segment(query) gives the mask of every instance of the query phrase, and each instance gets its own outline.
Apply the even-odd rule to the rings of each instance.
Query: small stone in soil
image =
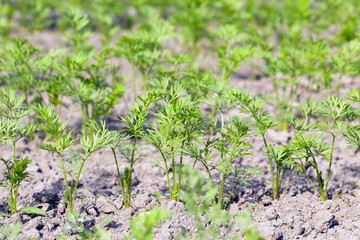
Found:
[[[275,219],[277,218],[277,214],[274,208],[268,208],[267,210],[266,208],[265,215],[266,219],[270,221]]]
[[[97,214],[97,212],[95,208],[93,207],[88,208],[90,209],[86,209],[87,214],[91,215],[92,216],[96,216]]]
[[[311,220],[311,223],[314,229],[318,232],[324,233],[325,232],[330,228],[333,222],[334,217],[335,216],[331,214],[330,211],[326,210],[321,210],[323,211],[318,211],[318,212],[314,214]]]

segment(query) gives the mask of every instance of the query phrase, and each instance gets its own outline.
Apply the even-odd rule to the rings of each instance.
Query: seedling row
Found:
[[[262,175],[265,169],[252,165],[242,165],[240,159],[253,154],[261,154],[267,159],[271,180],[272,199],[277,200],[288,190],[283,180],[294,173],[306,178],[322,202],[328,200],[336,145],[340,138],[344,138],[350,150],[360,150],[359,104],[360,90],[345,87],[344,81],[359,76],[360,40],[358,33],[358,4],[355,0],[344,3],[329,1],[238,1],[151,1],[147,3],[140,1],[67,1],[58,5],[47,0],[35,1],[0,1],[0,42],[2,46],[0,50],[0,143],[12,146],[12,158],[0,157],[3,173],[1,184],[7,191],[8,210],[0,214],[7,218],[19,212],[46,216],[46,212],[33,206],[25,206],[18,202],[22,182],[28,181],[31,173],[27,168],[37,159],[22,158],[17,151],[17,143],[22,140],[32,141],[36,136],[42,139],[39,149],[53,153],[57,159],[64,182],[65,192],[61,200],[69,221],[64,227],[64,236],[71,231],[81,237],[100,234],[106,239],[111,236],[99,229],[92,231],[84,229],[85,214],[80,211],[87,198],[78,199],[77,192],[87,163],[98,150],[110,150],[124,208],[131,208],[134,190],[133,175],[137,171],[135,162],[145,160],[140,150],[150,146],[156,149],[152,163],[153,167],[161,169],[166,176],[167,194],[170,200],[186,203],[189,212],[197,217],[206,212],[191,212],[194,206],[215,209],[225,222],[228,216],[221,215],[219,210],[228,208],[238,188],[249,184],[255,175]],[[255,93],[251,90],[232,86],[239,68],[249,67],[245,81],[253,83],[265,77],[271,87],[271,94]],[[34,40],[39,33],[53,31],[61,40],[60,46],[46,47],[40,45]],[[288,142],[277,144],[270,141],[267,134],[270,129],[289,132],[292,137]],[[75,108],[81,111],[81,129],[70,127],[69,110]],[[151,229],[171,215],[160,210],[152,210],[157,220],[148,220],[151,240]],[[262,138],[262,153],[255,153],[249,139],[253,137]],[[116,129],[110,128],[108,120],[118,114],[116,119],[121,127]],[[137,233],[141,232],[134,222],[132,238],[143,239]],[[249,227],[242,236],[260,236]],[[115,112],[118,104],[124,105],[127,112]],[[204,169],[202,173],[194,172],[199,165]],[[328,162],[326,168],[319,167],[322,161]],[[339,29],[332,34],[331,30],[337,24]],[[79,209],[75,208],[77,200],[82,202]],[[201,203],[191,199],[192,192]],[[95,36],[102,40],[98,43],[93,43]],[[158,192],[154,192],[158,199],[164,197]],[[296,179],[291,179],[290,184],[297,185]],[[326,97],[318,98],[323,92]],[[342,11],[349,12],[344,17]],[[208,59],[214,60],[206,65]]]

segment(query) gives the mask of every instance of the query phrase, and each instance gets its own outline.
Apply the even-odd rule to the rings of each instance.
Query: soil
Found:
[[[253,144],[254,155],[245,157],[235,163],[239,165],[258,165],[264,169],[264,174],[252,178],[249,186],[238,186],[227,210],[231,213],[247,211],[250,203],[253,207],[252,214],[254,224],[264,238],[269,240],[292,239],[355,239],[360,239],[360,191],[350,184],[359,182],[360,174],[358,163],[359,153],[346,149],[346,142],[341,137],[337,140],[329,187],[329,200],[322,202],[305,176],[289,172],[284,181],[281,200],[272,200],[270,167],[267,158],[262,155],[262,141],[257,137],[249,137],[249,142]],[[151,161],[160,154],[150,145],[142,152],[146,158],[135,163],[133,177],[132,207],[127,209],[123,207],[114,161],[110,150],[104,149],[97,152],[86,162],[85,167],[90,171],[81,175],[76,203],[78,207],[86,196],[90,196],[82,209],[87,213],[85,227],[101,226],[101,221],[106,214],[114,217],[114,221],[104,227],[112,233],[114,239],[121,239],[129,233],[129,218],[150,209],[158,204],[153,192],[157,191],[165,196],[161,201],[161,206],[173,212],[173,217],[165,221],[155,229],[156,239],[172,239],[182,229],[194,231],[194,219],[186,211],[183,202],[170,201],[167,188],[166,175],[159,169],[152,166]],[[19,191],[18,206],[36,206],[46,211],[48,217],[18,213],[9,218],[0,218],[0,223],[13,223],[19,219],[23,224],[22,237],[27,238],[55,239],[58,235],[62,234],[61,230],[66,222],[65,207],[57,202],[64,200],[64,179],[57,166],[60,162],[56,155],[37,149],[42,143],[38,135],[33,142],[21,141],[17,146],[18,157],[28,157],[33,160],[29,170],[33,173],[28,182],[23,183]],[[248,76],[254,71],[249,63],[238,70],[232,77],[229,84],[247,89],[255,95],[273,93],[271,81],[263,75],[256,80],[250,80]],[[267,136],[271,143],[286,143],[291,139],[292,133],[270,130]],[[112,129],[120,128],[119,123],[114,119],[119,115],[125,115],[128,110],[124,100],[120,102],[114,114],[107,119]],[[78,127],[81,117],[74,105],[71,112],[64,111],[64,119],[69,119],[72,127]],[[346,78],[343,82],[342,94],[352,88],[360,87],[359,79]],[[55,37],[48,33],[43,33],[43,37],[37,36],[35,40],[49,47]],[[0,212],[9,210],[6,202],[7,192],[2,188],[0,198]],[[2,157],[9,158],[12,152],[10,146],[0,146]],[[128,90],[125,97],[128,104],[133,99],[131,83],[128,83]],[[325,174],[328,162],[323,161],[320,166]],[[290,185],[286,194],[285,189],[289,182],[300,177],[300,179]],[[207,59],[206,63],[214,67],[214,61]],[[316,94],[315,98],[325,97],[321,92]],[[124,63],[124,72],[129,72],[128,66]],[[274,109],[268,108],[269,113],[275,115]],[[120,165],[121,170],[126,166],[123,160]],[[233,109],[228,115],[238,114]],[[117,206],[110,205],[105,198]],[[308,169],[313,177],[313,172]]]

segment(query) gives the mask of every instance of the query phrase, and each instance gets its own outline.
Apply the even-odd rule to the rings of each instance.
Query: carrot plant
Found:
[[[185,144],[196,140],[199,136],[203,135],[203,131],[204,121],[203,116],[195,102],[192,102],[190,96],[184,96],[185,90],[181,84],[169,85],[169,78],[162,78],[157,81],[153,80],[152,84],[158,88],[167,91],[168,95],[163,97],[166,104],[165,106],[159,106],[159,110],[154,110],[154,121],[150,123],[150,127],[148,132],[145,136],[147,143],[152,145],[157,148],[160,153],[160,159],[163,163],[162,165],[159,160],[153,161],[154,165],[162,169],[166,173],[170,197],[170,199],[179,200],[180,185],[182,180],[181,170],[183,166],[184,148]],[[170,175],[172,171],[172,180],[171,182]]]
[[[160,158],[163,163],[163,167],[159,160],[153,161],[154,165],[160,168],[165,172],[167,178],[168,190],[169,188],[170,199],[174,200],[178,199],[178,195],[180,190],[177,180],[177,175],[180,177],[176,159],[177,154],[181,151],[181,143],[187,139],[181,132],[184,127],[181,123],[181,120],[176,117],[180,108],[169,103],[164,107],[165,108],[155,112],[155,116],[156,120],[150,123],[150,127],[146,136],[147,143],[152,145],[159,151],[161,156]],[[171,183],[170,172],[172,172],[173,178]],[[175,100],[177,104],[181,104],[179,99]],[[179,181],[182,180],[179,177]]]
[[[81,213],[74,209],[72,209],[66,212],[68,221],[62,229],[63,235],[57,236],[56,240],[62,240],[73,239],[74,235],[76,235],[76,239],[91,239],[108,240],[112,239],[111,233],[97,226],[95,226],[90,229],[86,229],[84,226],[85,219],[87,214],[84,212]],[[107,224],[113,222],[113,217],[109,216],[105,216],[101,222],[101,224]],[[69,233],[67,232],[71,232],[71,237],[65,234]]]
[[[81,147],[82,153],[75,149],[71,149],[70,151],[74,156],[69,158],[64,158],[64,151],[76,142],[73,132],[66,132],[67,122],[61,123],[59,116],[55,114],[53,110],[49,107],[36,107],[35,109],[38,119],[44,122],[38,127],[42,130],[50,134],[53,138],[54,144],[44,144],[38,148],[52,152],[58,155],[61,161],[61,167],[64,177],[66,190],[65,191],[65,199],[69,210],[75,209],[74,208],[76,193],[81,174],[85,163],[94,152],[106,146],[111,143],[111,132],[105,128],[105,122],[101,122],[100,126],[94,121],[89,121],[85,124],[86,128],[93,134],[84,135],[81,141]],[[71,165],[71,170],[66,166],[66,162]],[[70,185],[69,187],[68,176],[70,177]]]
[[[222,70],[221,74],[220,81],[226,83],[229,81],[231,73],[236,71],[247,59],[254,56],[256,51],[251,45],[237,46],[238,42],[244,37],[240,33],[236,26],[232,25],[226,25],[218,28],[218,38],[224,43],[218,48],[217,52],[219,61],[218,67]]]
[[[222,204],[212,201],[217,194],[217,189],[212,186],[210,182],[206,180],[202,173],[193,169],[189,165],[183,168],[184,184],[183,188],[186,189],[180,194],[183,200],[187,211],[195,217],[195,223],[196,231],[191,232],[181,231],[179,235],[174,239],[219,239],[221,235],[220,227],[224,227],[225,234],[224,239],[233,239],[241,237],[245,239],[263,240],[258,231],[253,228],[250,224],[251,218],[250,213],[244,213],[232,215],[227,212],[222,210]],[[236,236],[232,236],[231,231],[236,225],[242,230],[241,233],[237,233]],[[204,224],[204,219],[208,223]]]
[[[240,119],[238,116],[230,117],[228,125],[225,122],[225,115],[226,111],[233,107],[236,102],[231,99],[229,95],[234,88],[226,87],[223,83],[219,83],[214,86],[209,86],[212,91],[216,93],[214,104],[211,98],[202,98],[200,101],[214,107],[216,111],[221,113],[221,121],[219,127],[215,115],[210,117],[210,124],[211,128],[220,133],[220,137],[218,137],[204,141],[199,140],[200,144],[204,144],[205,148],[201,148],[196,144],[187,144],[187,154],[203,164],[208,174],[211,184],[213,185],[211,174],[211,171],[215,169],[220,173],[220,180],[218,188],[219,192],[218,201],[225,209],[235,189],[238,184],[247,184],[248,179],[246,175],[254,175],[259,174],[260,170],[258,167],[247,167],[241,168],[234,165],[235,160],[253,153],[248,149],[252,146],[245,139],[250,136],[249,133],[250,129],[246,119]],[[234,183],[228,199],[224,199],[224,192],[227,179]],[[217,150],[220,154],[220,160],[215,164],[209,164],[214,150]]]
[[[137,70],[140,72],[142,80],[142,88],[145,95],[147,90],[148,84],[147,79],[152,77],[156,67],[160,62],[163,52],[161,48],[163,41],[169,39],[173,31],[173,27],[166,21],[162,19],[154,19],[151,25],[146,26],[146,25],[129,34],[121,36],[118,41],[116,52],[119,56],[123,57],[131,64],[132,76],[134,99],[135,102],[137,99],[136,87],[137,87],[135,75]]]
[[[296,169],[298,173],[304,173],[311,183],[315,190],[319,195],[322,201],[327,200],[328,189],[334,152],[335,140],[339,135],[344,134],[346,130],[345,123],[345,119],[351,110],[351,104],[347,103],[343,100],[334,96],[331,96],[320,102],[311,101],[304,104],[300,104],[299,108],[304,116],[304,119],[295,119],[293,113],[287,113],[286,118],[295,129],[295,139],[290,142],[295,150],[294,154],[295,156],[297,167]],[[321,171],[318,165],[319,157],[323,158],[329,162],[326,177],[325,179]],[[306,164],[310,164],[315,170],[318,186],[316,186],[306,169]],[[315,122],[311,122],[310,118],[317,114],[324,117],[324,121],[320,123]],[[331,134],[331,140],[330,144],[323,140],[323,134],[311,133],[314,132],[321,132]]]
[[[359,55],[360,51],[360,40],[354,40],[348,43],[344,43],[335,53],[331,58],[330,64],[331,68],[333,74],[337,74],[337,80],[335,86],[335,92],[336,96],[340,97],[340,92],[341,82],[345,74],[346,75],[354,75],[358,73],[358,68],[357,64],[360,59]]]
[[[5,75],[4,79],[12,88],[17,89],[21,91],[25,98],[25,104],[28,105],[30,104],[29,93],[30,95],[30,90],[33,90],[39,87],[40,81],[37,77],[38,72],[37,68],[38,62],[36,55],[41,51],[33,45],[29,44],[27,40],[18,38],[13,38],[12,40],[13,46],[5,50],[5,58],[0,60],[0,65],[2,65],[5,71]],[[30,115],[28,115],[28,121],[30,124]]]
[[[348,146],[348,149],[352,150],[355,149],[357,150],[360,149],[360,126],[355,122],[360,116],[359,108],[355,109],[353,109],[349,114],[349,118],[352,122],[346,126],[346,131],[343,132],[343,136],[347,142]],[[346,97],[351,100],[355,104],[359,104],[360,102],[360,92],[358,89],[354,89],[348,93]]]
[[[312,92],[322,89],[326,89],[330,87],[328,83],[330,77],[325,61],[327,60],[330,50],[328,45],[323,41],[315,41],[311,39],[307,41],[300,41],[298,44],[291,41],[284,41],[279,48],[279,52],[274,58],[272,52],[268,50],[273,50],[272,46],[265,47],[262,55],[266,63],[265,72],[270,76],[274,90],[274,96],[267,97],[277,108],[280,130],[288,131],[288,123],[284,118],[285,113],[295,108],[297,102],[304,101],[301,98],[301,91],[302,82],[305,82],[306,92],[306,101],[310,101]]]
[[[172,11],[170,15],[171,17],[169,20],[175,25],[179,27],[181,36],[184,46],[188,52],[195,54],[199,54],[200,48],[199,43],[201,39],[206,38],[210,38],[210,34],[209,32],[208,25],[215,15],[215,8],[213,8],[214,4],[212,1],[195,1],[188,0],[180,2],[172,2],[175,6],[175,11]]]
[[[3,173],[5,181],[0,183],[0,186],[5,188],[9,191],[10,197],[7,201],[11,209],[11,214],[4,213],[0,213],[0,215],[8,217],[18,212],[34,213],[46,216],[46,214],[43,210],[29,206],[18,209],[17,197],[18,197],[19,188],[22,182],[27,181],[30,174],[27,170],[28,165],[33,161],[27,157],[20,159],[17,158],[16,143],[21,139],[29,136],[37,130],[37,126],[33,124],[29,124],[27,125],[23,123],[23,118],[27,116],[31,110],[28,106],[24,104],[26,98],[22,96],[16,96],[14,90],[1,88],[0,92],[0,102],[1,106],[0,113],[0,126],[1,142],[12,146],[13,150],[13,156],[9,160],[0,157],[0,159],[4,164],[6,168]]]
[[[88,42],[92,34],[90,30],[89,21],[88,15],[87,15],[77,8],[63,8],[64,20],[63,24],[66,26],[69,26],[69,28],[66,28],[63,34],[65,35],[76,54],[81,52],[86,53],[93,51],[93,46]]]
[[[192,99],[196,99],[205,96],[209,94],[209,89],[205,86],[208,84],[214,84],[216,81],[216,75],[208,69],[200,69],[198,70],[191,66],[191,62],[195,61],[195,56],[185,53],[178,54],[174,52],[169,52],[166,54],[164,54],[164,64],[162,64],[156,68],[157,76],[165,77],[169,78],[171,84],[175,84],[180,81],[186,90],[187,94],[191,95]]]
[[[3,38],[7,39],[10,33],[11,33],[12,27],[12,20],[14,13],[14,11],[10,3],[1,0],[0,3],[0,34]]]
[[[225,83],[223,82],[217,82],[215,83],[206,85],[210,93],[206,96],[201,97],[199,101],[206,104],[212,108],[211,113],[213,114],[209,117],[211,121],[215,121],[216,120],[216,116],[219,112],[221,115],[221,127],[223,127],[225,123],[224,121],[224,117],[226,112],[227,111],[233,107],[233,103],[230,99],[225,97],[226,93],[228,90]],[[210,135],[214,135],[214,124],[211,124],[209,130],[210,128]]]
[[[328,60],[330,52],[330,48],[328,44],[322,40],[316,40],[311,39],[306,41],[303,48],[300,53],[300,66],[302,76],[307,79],[306,88],[306,101],[311,100],[311,92],[318,91],[323,88],[320,81],[318,76],[322,74],[327,60]]]
[[[221,136],[218,140],[213,147],[221,153],[221,158],[217,165],[217,169],[220,173],[219,194],[219,203],[224,204],[225,208],[235,188],[239,182],[244,183],[241,178],[237,179],[244,173],[237,168],[233,166],[233,162],[238,159],[246,155],[249,155],[253,153],[247,148],[251,148],[251,144],[245,141],[245,138],[250,137],[249,133],[250,129],[248,124],[245,119],[241,119],[236,116],[230,118],[230,124],[224,126],[220,129],[220,134]],[[235,184],[228,199],[224,199],[225,182],[229,176],[233,175]]]
[[[157,101],[162,98],[163,94],[160,92],[151,91],[143,98],[139,97],[140,103],[133,102],[133,106],[126,118],[122,117],[118,118],[121,122],[125,123],[125,127],[124,131],[129,134],[127,136],[116,131],[112,131],[113,136],[113,140],[110,145],[114,158],[118,175],[119,184],[120,184],[123,201],[125,208],[131,207],[131,204],[132,174],[134,170],[134,163],[138,160],[142,158],[142,156],[136,156],[137,152],[139,149],[139,141],[145,134],[144,125],[148,118],[149,108],[152,103]],[[121,158],[125,159],[130,163],[130,167],[125,167],[123,174],[123,183],[122,181],[116,151],[117,149],[120,154]],[[124,141],[129,138],[133,138],[133,142],[130,144],[124,144]]]
[[[49,17],[49,15],[52,9],[50,2],[45,1],[43,0],[37,1],[33,1],[19,0],[17,3],[17,9],[20,13],[20,17],[19,22],[23,27],[25,27],[32,32],[42,30],[49,26],[52,22],[52,21]]]
[[[60,61],[61,56],[65,53],[66,49],[61,48],[59,49],[50,49],[47,55],[42,55],[40,58],[39,74],[42,81],[41,85],[39,88],[39,92],[46,94],[48,98],[48,102],[45,102],[45,99],[41,97],[41,94],[39,94],[40,99],[35,101],[43,105],[52,105],[56,113],[60,116],[62,116],[62,109],[67,106],[63,104],[63,100],[65,96],[70,96],[70,87],[71,78],[68,76],[64,66],[65,61]]]
[[[173,214],[169,211],[165,209],[159,208],[154,208],[146,212],[140,214],[130,220],[131,234],[130,236],[125,236],[125,239],[128,240],[136,239],[137,240],[151,240],[155,239],[153,235],[153,228],[157,226],[164,221],[172,216]]]
[[[299,89],[301,81],[300,78],[301,74],[299,70],[301,69],[300,66],[299,49],[295,46],[288,42],[284,42],[279,48],[279,54],[273,58],[271,50],[273,50],[273,46],[267,46],[264,51],[262,56],[265,60],[266,64],[265,72],[270,76],[274,91],[274,96],[270,96],[268,99],[277,107],[277,112],[279,123],[279,130],[283,130],[288,131],[288,123],[284,119],[284,113],[292,110],[295,101],[300,97],[299,93]]]
[[[274,145],[269,144],[266,137],[266,133],[269,129],[278,125],[278,123],[275,118],[270,117],[268,113],[264,109],[264,101],[258,98],[251,95],[245,89],[240,91],[232,91],[229,96],[235,101],[240,113],[246,114],[250,115],[250,116],[253,121],[251,124],[255,135],[260,135],[262,139],[265,148],[264,155],[268,157],[269,162],[272,181],[272,185],[273,195],[274,199],[279,199],[280,196],[281,186],[283,180],[287,169],[292,168],[295,163],[291,157],[292,153],[292,148],[285,146],[281,146],[277,147]]]
[[[168,140],[176,142],[170,149],[171,155],[171,161],[173,176],[173,189],[177,189],[177,186],[181,186],[182,177],[181,175],[182,171],[184,154],[185,154],[184,149],[185,145],[195,141],[198,141],[200,137],[204,135],[204,129],[206,125],[205,119],[201,109],[197,106],[198,102],[188,95],[184,96],[185,90],[184,85],[176,83],[172,84],[168,78],[162,78],[158,79],[152,79],[150,82],[151,85],[160,90],[161,89],[165,90],[168,94],[164,99],[167,105],[159,111],[155,111],[156,125],[158,122],[160,128],[172,125],[171,129],[172,129]],[[177,151],[179,158],[177,163],[175,157]],[[179,193],[173,198],[179,201]],[[176,138],[182,139],[179,142],[175,141]],[[152,127],[154,131],[156,128],[155,123]],[[166,168],[160,167],[166,172],[167,172]],[[159,167],[159,161],[155,164]],[[157,144],[157,148],[161,151],[158,147],[162,147]],[[176,174],[178,175],[178,179],[176,181]],[[166,162],[163,157],[164,162],[166,166]],[[176,118],[173,122],[172,120]]]
[[[80,53],[75,53],[65,58],[61,64],[61,69],[65,74],[60,73],[58,79],[60,80],[64,78],[71,79],[63,82],[62,85],[58,85],[59,89],[74,99],[76,103],[80,105],[82,117],[82,121],[85,122],[91,119],[96,121],[109,114],[112,113],[112,107],[118,104],[118,100],[123,94],[125,89],[122,80],[117,76],[118,69],[107,62],[111,56],[109,47],[104,49],[95,55]],[[111,73],[113,81],[112,83],[107,83],[106,78],[108,73]],[[95,57],[96,63],[90,64],[91,57]],[[83,132],[85,132],[85,128],[83,128]]]

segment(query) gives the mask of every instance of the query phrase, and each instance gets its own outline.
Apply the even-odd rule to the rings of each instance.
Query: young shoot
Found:
[[[132,176],[134,165],[136,161],[142,158],[142,156],[136,156],[136,154],[139,149],[138,142],[140,138],[144,137],[145,132],[144,125],[148,118],[148,110],[150,106],[154,102],[156,102],[163,97],[163,93],[160,91],[149,91],[147,95],[143,98],[139,97],[140,103],[133,102],[133,106],[129,114],[126,118],[122,117],[117,119],[126,124],[124,132],[128,133],[128,135],[123,135],[118,132],[112,131],[113,137],[113,142],[109,145],[112,151],[114,158],[117,170],[119,182],[121,189],[124,204],[125,208],[131,207],[131,198]],[[125,167],[123,174],[124,183],[121,179],[121,175],[117,158],[116,149],[118,149],[121,157],[125,159],[129,162],[130,166]],[[129,138],[132,138],[133,140],[131,144],[123,144],[124,141]]]
[[[64,177],[66,189],[65,194],[65,198],[68,208],[72,210],[74,207],[77,188],[82,170],[85,163],[94,152],[110,144],[112,140],[111,132],[105,128],[105,122],[101,122],[101,126],[94,121],[92,119],[84,124],[88,130],[92,132],[92,134],[84,135],[81,141],[81,147],[82,153],[74,149],[71,149],[73,156],[72,158],[64,159],[64,152],[76,142],[73,132],[67,132],[66,129],[68,122],[61,123],[58,115],[49,107],[36,107],[37,116],[43,123],[38,127],[42,130],[50,134],[53,138],[54,144],[44,144],[38,148],[56,153],[59,157],[61,161],[61,167]],[[70,171],[66,165],[65,160],[71,165],[73,171]],[[68,180],[68,176],[70,176],[70,186]]]
[[[334,96],[331,96],[318,103],[311,101],[304,104],[300,104],[300,110],[306,118],[303,120],[295,119],[293,113],[288,113],[286,116],[287,121],[295,128],[295,140],[291,140],[291,144],[294,148],[298,166],[296,170],[299,173],[304,172],[322,201],[327,200],[328,189],[334,152],[335,140],[338,135],[344,134],[346,130],[345,123],[345,119],[351,110],[351,105],[339,98]],[[325,159],[329,162],[326,178],[322,175],[322,171],[318,167],[319,156]],[[316,186],[306,170],[306,165],[309,164],[315,169],[318,186]],[[316,114],[318,114],[326,119],[323,122],[319,124],[315,122],[310,123],[310,118]],[[323,132],[331,135],[331,143],[323,142],[323,134],[316,134],[312,132]]]
[[[218,28],[218,35],[219,39],[225,43],[219,47],[217,52],[218,54],[219,63],[218,67],[222,69],[220,80],[220,82],[227,83],[229,80],[232,72],[234,72],[249,58],[254,56],[256,51],[253,46],[247,45],[240,47],[235,45],[244,37],[240,33],[239,29],[234,25],[226,25]]]
[[[240,114],[241,113],[250,115],[251,119],[253,120],[252,124],[255,135],[261,135],[263,142],[265,148],[264,155],[268,157],[269,162],[272,181],[273,198],[276,200],[280,198],[281,185],[287,169],[293,167],[293,162],[291,157],[291,149],[285,146],[280,146],[276,148],[274,145],[270,145],[267,140],[265,135],[269,129],[278,125],[278,123],[275,118],[271,118],[268,113],[264,109],[264,101],[258,98],[251,95],[245,89],[240,91],[232,91],[230,94],[230,98],[238,104]]]
[[[204,134],[205,121],[199,107],[197,106],[195,101],[191,101],[191,96],[186,96],[182,97],[185,91],[182,85],[176,84],[172,86],[168,85],[168,79],[162,79],[162,83],[158,82],[159,85],[163,84],[165,90],[169,86],[168,95],[165,100],[167,104],[162,109],[154,111],[156,120],[150,124],[150,128],[149,132],[146,136],[148,143],[153,145],[159,150],[161,157],[159,158],[163,161],[163,165],[158,161],[154,161],[155,166],[159,167],[164,170],[167,176],[170,198],[178,201],[180,198],[179,193],[182,180],[182,170],[185,144],[189,144],[197,139]],[[172,184],[170,178],[170,172],[172,172]]]
[[[23,118],[29,115],[30,109],[25,103],[25,97],[16,95],[14,90],[8,89],[0,89],[0,131],[1,143],[11,145],[13,149],[12,158],[8,159],[0,158],[0,160],[5,164],[5,170],[3,173],[5,182],[0,182],[0,186],[5,188],[9,191],[10,197],[8,200],[9,205],[11,209],[11,214],[4,213],[0,213],[0,215],[8,217],[18,212],[35,213],[46,216],[46,213],[42,210],[35,207],[26,207],[18,209],[17,199],[20,186],[22,182],[27,181],[30,174],[27,170],[28,166],[32,161],[27,157],[18,160],[16,149],[16,144],[21,138],[28,137],[37,130],[37,126],[33,124],[24,124]]]

